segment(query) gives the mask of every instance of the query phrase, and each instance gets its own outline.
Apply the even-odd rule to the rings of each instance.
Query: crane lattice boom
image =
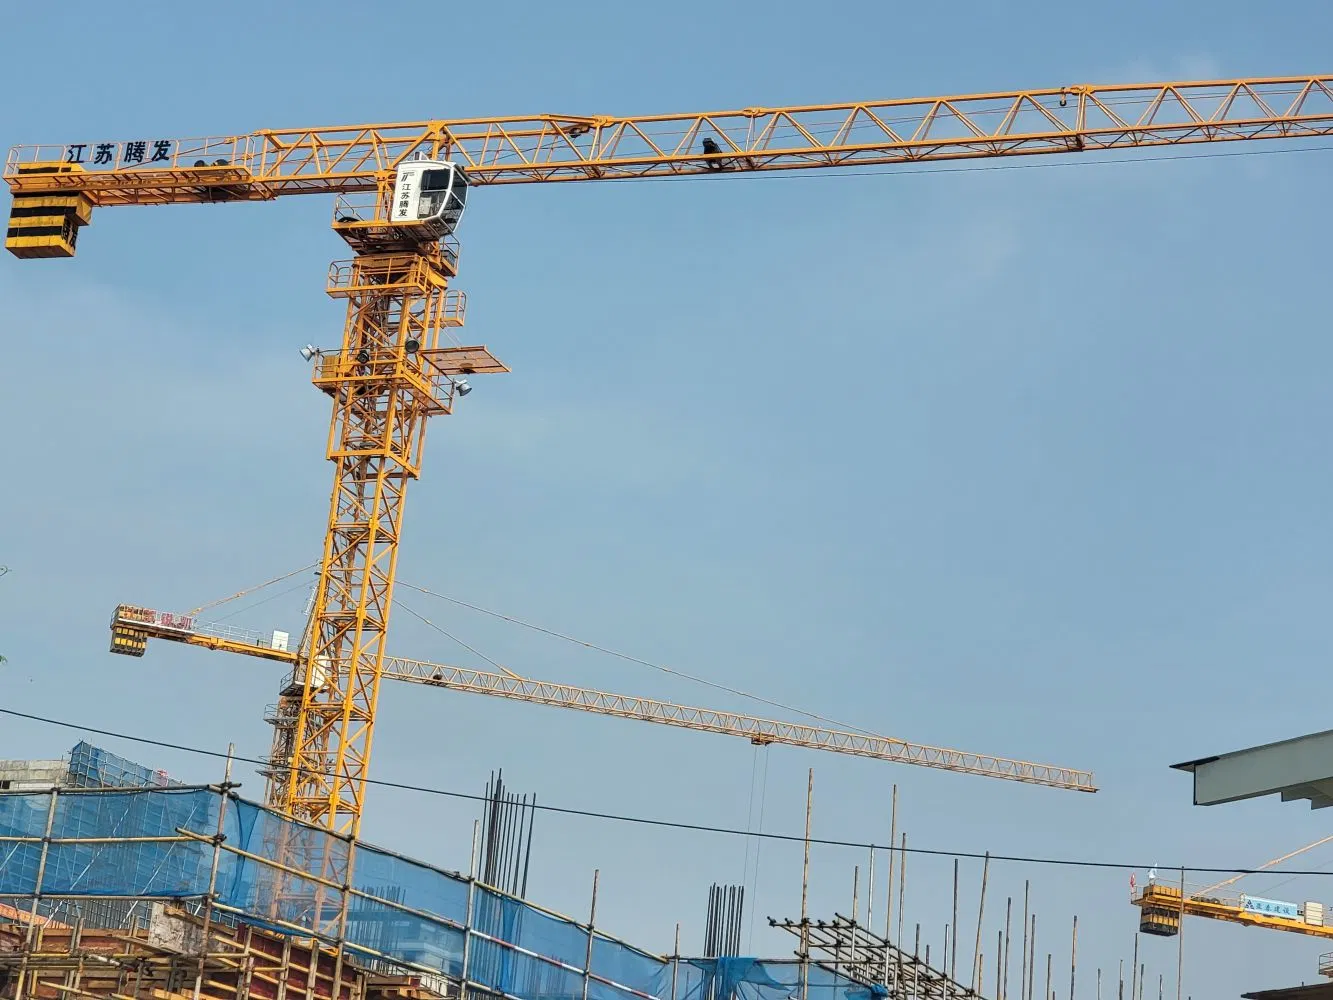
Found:
[[[1247,139],[1316,137],[1333,134],[1333,75],[1095,86],[1085,85],[980,94],[629,117],[544,115],[258,131],[242,135],[170,140],[97,141],[14,147],[7,157],[4,175],[16,193],[77,190],[97,205],[266,200],[282,195],[367,193],[399,163],[416,155],[460,161],[474,184],[626,179],[696,174],[716,170],[782,170],[1145,147]],[[65,163],[69,172],[27,173],[24,166]],[[704,140],[717,144],[714,154],[703,150]]]
[[[1079,791],[1096,791],[1091,773],[1082,771],[912,743],[892,738],[763,719],[735,713],[687,706],[641,697],[616,694],[511,675],[391,657],[385,664],[385,677],[431,685],[457,691],[489,695],[634,720],[660,723],[701,731],[744,737],[758,745],[781,744],[847,754]]]
[[[489,672],[404,658],[385,657],[382,678],[622,718],[744,738],[758,745],[779,744],[923,766],[1064,789],[1096,792],[1093,775],[1084,771],[917,744],[881,736],[817,727],[536,680],[509,673]],[[287,648],[288,633],[261,634],[197,621],[194,617],[122,605],[112,618],[112,651],[142,656],[148,638],[166,639],[206,648],[236,652],[295,665],[300,657]],[[272,709],[270,721],[281,722],[282,705]],[[286,688],[294,693],[299,687],[294,676]]]

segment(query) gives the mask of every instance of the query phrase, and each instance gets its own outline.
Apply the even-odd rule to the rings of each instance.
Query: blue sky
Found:
[[[806,767],[815,766],[817,835],[887,842],[890,784],[898,782],[908,841],[927,848],[1202,865],[1257,864],[1328,832],[1322,815],[1269,801],[1201,811],[1170,762],[1329,727],[1324,694],[1333,557],[1325,308],[1328,152],[965,173],[485,189],[473,197],[463,231],[469,342],[487,343],[514,371],[479,383],[456,416],[433,423],[426,473],[410,497],[401,579],[877,731],[915,740],[1094,769],[1103,791],[1085,796],[800,752],[434,692],[386,691],[374,759],[378,777],[475,793],[493,768],[552,804],[744,827],[762,773],[765,830],[800,830]],[[268,666],[157,645],[139,662],[107,655],[106,617],[121,599],[182,610],[310,562],[317,554],[331,472],[322,455],[327,409],[296,349],[337,340],[342,315],[322,291],[326,262],[346,255],[320,198],[265,205],[99,211],[73,262],[0,261],[3,409],[11,434],[8,488],[0,497],[2,705],[172,741],[263,754],[277,673]],[[534,5],[351,4],[328,1],[248,17],[174,4],[17,6],[6,15],[2,144],[229,133],[271,127],[526,113],[650,113],[1172,78],[1322,73],[1333,12],[1325,4],[911,5]],[[743,878],[745,842],[541,816],[532,897],[582,915],[594,866],[603,871],[599,923],[644,946],[665,951],[680,920],[686,947],[698,947],[708,883]],[[1042,951],[1067,964],[1070,916],[1079,914],[1080,996],[1130,952],[1136,920],[1123,872],[1004,865],[992,868],[985,941],[994,942],[995,912],[1031,878]],[[748,711],[768,709],[402,592],[403,602],[496,659],[532,675]],[[1205,996],[1314,980],[1319,942],[1196,922],[1186,928],[1186,992]],[[464,865],[474,810],[453,800],[375,790],[364,832],[371,839],[444,865]],[[906,920],[938,949],[950,906],[950,861],[910,859]],[[758,874],[758,921],[799,909],[799,850],[765,845]],[[855,852],[815,851],[811,912],[848,909]],[[0,757],[59,755],[77,733],[0,720]],[[399,613],[391,648],[407,656],[476,664],[442,635]],[[101,743],[194,780],[217,776],[209,761],[106,739]],[[296,631],[304,595],[296,591],[230,620]],[[1251,891],[1333,902],[1333,879],[1266,880]],[[964,951],[970,955],[980,865],[963,864]],[[1145,942],[1150,977],[1174,982],[1175,942]],[[778,954],[790,945],[756,924],[753,950]],[[1333,869],[1328,847],[1307,865]]]

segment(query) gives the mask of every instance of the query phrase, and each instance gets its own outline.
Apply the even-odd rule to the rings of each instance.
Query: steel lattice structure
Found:
[[[314,616],[297,663],[301,691],[288,690],[274,747],[273,801],[298,818],[355,835],[363,806],[407,483],[420,475],[426,418],[454,407],[453,375],[506,370],[483,348],[443,347],[440,333],[462,322],[461,298],[449,291],[458,257],[447,233],[397,226],[390,221],[394,170],[419,156],[460,163],[473,185],[678,177],[1071,153],[1263,139],[1301,139],[1333,135],[1333,77],[1319,75],[1103,86],[1086,85],[955,96],[630,117],[544,115],[261,131],[213,138],[81,142],[14,147],[5,161],[4,176],[14,195],[6,246],[19,257],[73,256],[77,236],[97,207],[266,200],[297,194],[338,194],[334,226],[357,256],[331,272],[330,293],[348,300],[341,350],[317,362],[313,381],[334,403],[327,453],[336,468]],[[912,762],[1029,781],[1035,772],[1007,772],[1000,758],[927,756]],[[141,655],[150,631],[121,622],[112,649]],[[739,717],[707,712],[672,724],[732,732]],[[606,706],[569,688],[560,696],[592,712]],[[642,718],[649,701],[631,698],[620,714]],[[477,677],[471,681],[508,697],[510,685]],[[887,741],[888,759],[910,759],[903,743]],[[780,743],[783,729],[745,734]],[[262,645],[256,655],[288,659]],[[359,205],[346,197],[367,193],[371,199]],[[849,733],[843,753],[858,745]]]

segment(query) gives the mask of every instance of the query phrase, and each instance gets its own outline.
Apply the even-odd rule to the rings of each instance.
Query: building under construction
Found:
[[[705,956],[657,955],[527,901],[515,891],[526,877],[524,820],[531,831],[529,803],[506,792],[497,777],[487,789],[487,824],[500,835],[476,846],[468,874],[447,871],[288,818],[236,795],[230,784],[186,785],[80,742],[65,760],[0,763],[8,788],[0,792],[0,996],[7,1000],[241,1000],[442,1000],[470,995],[549,1000],[784,1000],[797,995],[828,1000],[864,1000],[872,995],[939,998],[977,995],[851,921],[788,923],[800,942],[793,957],[765,960],[739,955],[740,893],[711,893]]]

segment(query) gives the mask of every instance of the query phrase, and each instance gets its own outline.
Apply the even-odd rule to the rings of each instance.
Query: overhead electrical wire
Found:
[[[1202,874],[1268,874],[1295,876],[1333,876],[1333,870],[1309,870],[1152,864],[975,852],[915,847],[908,847],[905,853],[929,856],[1051,866],[1125,871],[1152,868]],[[659,819],[536,803],[533,808],[546,812],[583,818],[703,833],[795,843],[806,843],[804,835],[751,831],[707,824]],[[29,721],[201,756],[268,767],[268,761],[94,727],[0,707],[0,714]],[[487,801],[487,796],[367,777],[366,784],[416,793],[479,802]],[[829,847],[902,851],[903,849],[873,842],[810,837],[809,844]]]

